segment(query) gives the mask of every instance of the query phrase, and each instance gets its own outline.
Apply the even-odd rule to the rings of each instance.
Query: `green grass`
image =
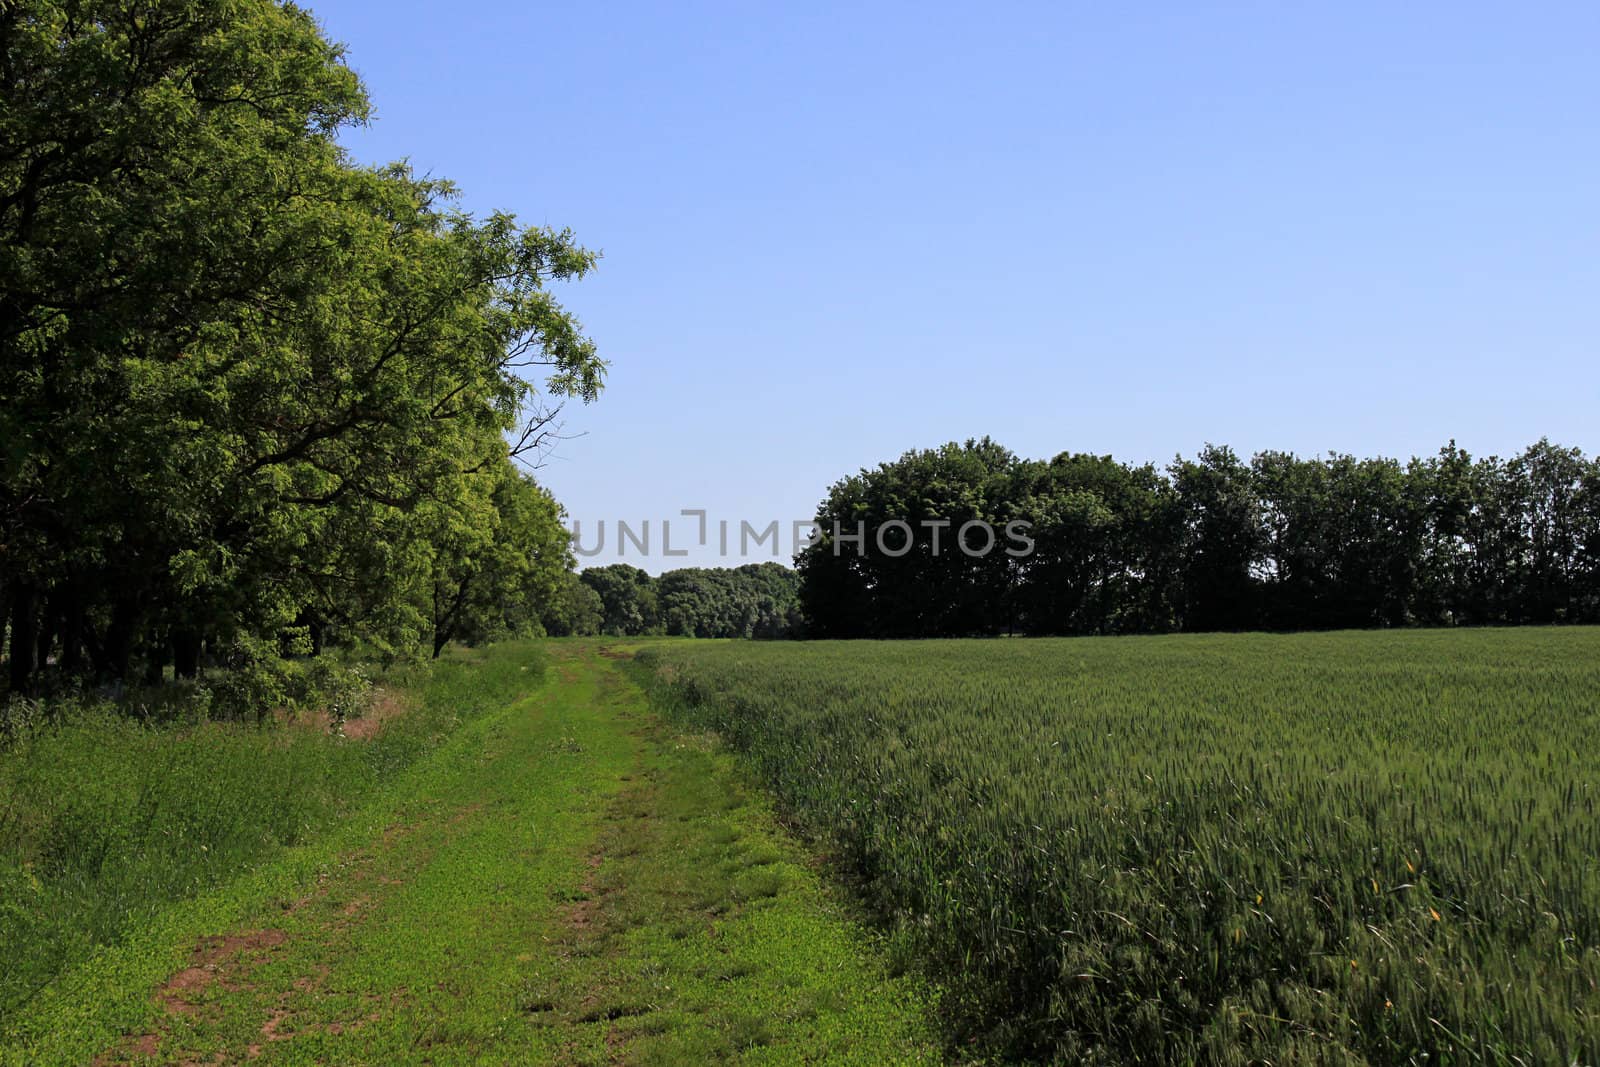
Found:
[[[742,783],[730,756],[705,735],[683,735],[663,728],[648,714],[636,687],[614,673],[606,681],[602,699],[627,717],[641,744],[590,852],[591,868],[566,918],[556,952],[536,966],[525,993],[543,1024],[539,1045],[560,1063],[704,1064],[717,1062],[862,1064],[937,1063],[937,1046],[917,991],[907,979],[887,976],[876,947],[825,893],[818,876],[775,823],[768,805]]]
[[[1600,827],[1594,777],[1600,746],[1600,629],[1547,629],[946,642],[666,645],[647,649],[662,706],[692,728],[713,730],[731,744],[798,822],[828,845],[906,953],[946,983],[951,1035],[1003,1054],[1095,1063],[1574,1063],[1600,1060]]]
[[[514,1063],[937,1062],[937,1044],[923,995],[909,979],[889,976],[878,946],[829,898],[803,856],[706,737],[663,730],[634,681],[591,643],[554,642],[548,680],[535,696],[479,714],[335,831],[221,888],[199,895],[63,975],[0,1030],[0,1063],[81,1063],[99,1055],[135,1062],[390,1063]],[[525,645],[491,650],[489,670],[539,660]]]
[[[543,661],[527,647],[483,656],[463,653],[417,681],[415,707],[368,741],[354,743],[310,728],[245,726],[231,723],[149,724],[108,709],[85,709],[54,725],[31,730],[0,753],[0,1027],[67,969],[151,923],[173,904],[227,883],[283,851],[324,837],[449,736],[464,721],[508,703],[538,680]]]

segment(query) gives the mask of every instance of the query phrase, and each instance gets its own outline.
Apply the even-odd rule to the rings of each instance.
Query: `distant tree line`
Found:
[[[357,641],[390,656],[537,627],[546,604],[563,592],[572,561],[559,507],[515,462],[540,448],[561,400],[596,396],[605,368],[576,321],[552,299],[547,283],[583,276],[596,260],[565,232],[523,227],[502,213],[476,219],[456,209],[451,185],[396,167],[353,166],[335,136],[369,114],[364,88],[306,11],[270,0],[140,4],[28,0],[0,5],[0,598],[11,691],[28,692],[49,676],[107,681],[194,675],[203,662],[243,667]]]
[[[1452,442],[1429,459],[1306,458],[1266,451],[1246,462],[1226,447],[1211,446],[1165,467],[1119,463],[1109,456],[1064,453],[1049,461],[1024,460],[987,438],[913,452],[835,483],[815,514],[823,538],[797,556],[801,600],[811,635],[835,637],[924,637],[997,633],[1056,634],[1600,622],[1600,461],[1543,440],[1513,458],[1473,458]],[[971,519],[1000,527],[1015,520],[1030,522],[1033,551],[1024,555],[954,551],[952,532]],[[913,534],[903,555],[899,527],[883,553],[871,532],[896,519]],[[834,538],[835,523],[846,538],[862,523],[868,534],[861,546]]]
[[[768,562],[729,568],[680,568],[655,577],[628,563],[591,567],[572,578],[543,620],[550,634],[660,635],[717,638],[776,638],[798,636],[801,628],[797,573],[777,563]]]

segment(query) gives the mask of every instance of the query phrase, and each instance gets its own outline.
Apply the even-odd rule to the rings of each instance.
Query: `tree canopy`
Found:
[[[794,571],[777,563],[768,562],[729,568],[680,568],[655,577],[636,567],[622,563],[584,569],[578,577],[599,598],[599,632],[614,636],[657,635],[720,638],[775,638],[800,636],[801,626],[798,593],[799,578]]]
[[[1600,461],[1543,440],[1512,459],[1474,459],[1452,443],[1428,459],[1303,458],[1264,451],[1247,462],[1226,447],[1207,445],[1194,459],[1178,458],[1166,467],[1122,464],[1107,456],[1064,453],[1048,461],[1024,460],[986,439],[913,452],[835,483],[815,513],[823,537],[797,556],[801,598],[810,634],[842,637],[921,637],[1005,633],[1068,634],[1600,621]],[[1020,520],[1027,522],[1028,551],[962,552],[950,539],[968,521],[999,528]],[[911,536],[903,549],[901,523]]]
[[[130,4],[29,0],[0,7],[0,95],[0,592],[8,613],[11,688],[24,691],[48,656],[65,672],[118,680],[135,671],[193,673],[201,650],[216,657],[281,643],[294,630],[312,642],[365,640],[393,655],[424,643],[538,625],[532,604],[549,596],[571,563],[557,505],[513,464],[539,445],[561,400],[597,396],[605,367],[577,322],[551,295],[549,284],[583,277],[597,260],[567,232],[519,225],[509,214],[477,218],[460,211],[452,185],[396,166],[354,166],[334,136],[369,113],[364,88],[306,11],[269,0]]]

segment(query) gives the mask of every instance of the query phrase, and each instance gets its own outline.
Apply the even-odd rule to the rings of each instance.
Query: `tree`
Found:
[[[1110,457],[1063,453],[1047,464],[1023,464],[1025,483],[1017,488],[1019,513],[1028,516],[1035,528],[1033,553],[1022,561],[1022,581],[1018,596],[1028,633],[1102,633],[1157,627],[1165,597],[1160,539],[1164,484],[1154,466],[1128,467]]]
[[[803,578],[800,596],[811,631],[818,636],[942,636],[999,632],[1010,627],[1013,615],[1012,590],[1017,570],[1006,550],[1005,526],[1018,515],[1014,490],[1016,456],[989,438],[912,452],[834,484],[814,516],[823,538],[799,554],[795,563]]]
[[[1255,572],[1262,557],[1262,526],[1249,468],[1228,447],[1207,444],[1195,461],[1176,460],[1170,470],[1182,523],[1184,570],[1182,577],[1183,628],[1196,630],[1244,629],[1258,624]]]
[[[714,638],[780,638],[794,635],[799,625],[798,577],[794,571],[772,561],[729,569],[683,568],[667,572],[654,581],[662,628],[669,635]]]
[[[558,637],[595,635],[600,633],[604,622],[603,602],[599,594],[576,573],[568,571],[560,576],[553,594],[543,607],[541,614],[541,624],[549,635]]]
[[[1433,458],[1412,460],[1407,469],[1407,488],[1413,512],[1421,516],[1421,543],[1417,546],[1416,579],[1413,595],[1412,618],[1423,623],[1445,624],[1469,621],[1471,612],[1466,596],[1472,551],[1470,536],[1473,510],[1473,460],[1452,441]]]
[[[507,461],[482,474],[471,489],[483,495],[476,507],[446,510],[449,524],[433,538],[432,647],[435,658],[452,639],[474,644],[505,637],[543,635],[541,617],[545,606],[558,597],[573,562],[562,510],[549,493]]]
[[[1521,533],[1527,544],[1520,593],[1523,620],[1544,623],[1569,621],[1583,615],[1593,604],[1595,589],[1592,551],[1600,541],[1600,516],[1596,513],[1595,468],[1578,449],[1562,449],[1543,438],[1510,463],[1507,474],[1511,483],[1521,487]]]
[[[653,582],[649,574],[629,564],[619,563],[600,567],[588,568],[581,572],[580,578],[600,596],[602,604],[602,633],[614,636],[634,636],[657,632],[659,627],[659,606]]]
[[[844,479],[832,486],[816,512],[826,538],[798,555],[799,593],[810,635],[834,637],[909,637],[991,632],[1096,633],[1250,628],[1304,629],[1450,623],[1600,621],[1600,462],[1542,440],[1512,460],[1475,460],[1453,443],[1428,460],[1361,459],[1340,453],[1307,460],[1282,452],[1260,452],[1247,464],[1228,448],[1208,446],[1193,460],[1177,459],[1165,471],[1119,463],[1111,457],[1063,453],[1048,463],[1020,460],[987,441],[916,453]],[[957,525],[966,517],[1030,522],[1033,550],[996,568],[935,559],[927,529]],[[872,532],[898,520],[915,530],[904,553],[898,540],[883,552]],[[844,535],[854,539],[858,525],[866,537],[833,551]],[[997,626],[996,603],[1010,615]]]
[[[136,5],[31,1],[0,8],[5,108],[0,110],[0,311],[0,584],[10,605],[12,689],[26,690],[45,654],[59,646],[61,667],[122,679],[140,659],[148,675],[170,660],[180,674],[195,671],[201,650],[272,638],[292,625],[406,649],[430,630],[431,535],[445,530],[478,548],[493,513],[481,482],[539,444],[562,398],[595,398],[605,369],[575,320],[552,299],[548,283],[582,277],[596,261],[565,232],[519,226],[506,214],[475,220],[456,209],[449,183],[414,178],[404,167],[351,167],[333,139],[341,126],[364,119],[368,105],[360,84],[306,12],[264,0]]]

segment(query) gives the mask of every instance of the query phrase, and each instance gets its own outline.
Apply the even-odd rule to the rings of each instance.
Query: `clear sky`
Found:
[[[605,257],[595,275],[560,292],[613,365],[600,402],[567,411],[568,440],[540,474],[592,539],[593,522],[652,519],[653,558],[623,557],[649,568],[716,561],[713,550],[662,558],[659,521],[693,507],[736,523],[808,517],[832,480],[915,448],[987,433],[1027,457],[1077,450],[1161,463],[1213,441],[1251,452],[1429,454],[1452,437],[1473,453],[1511,453],[1541,437],[1600,452],[1600,4],[833,4],[565,4],[313,0],[312,7],[369,85],[377,121],[345,138],[358,160],[410,159],[418,170],[458,181],[470,210],[508,209],[527,222],[569,228]],[[681,545],[695,524],[678,519],[672,538]]]

